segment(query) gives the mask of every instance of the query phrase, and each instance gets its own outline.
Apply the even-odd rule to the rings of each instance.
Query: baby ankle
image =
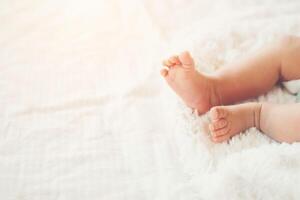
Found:
[[[261,121],[261,117],[262,103],[256,103],[255,107],[254,105],[253,118],[253,126],[260,130],[261,126],[260,121]]]
[[[211,89],[211,93],[210,93],[211,95],[210,102],[212,106],[218,106],[223,105],[222,101],[222,97],[221,97],[219,89],[217,83],[214,79],[209,80],[211,81],[211,85],[212,85]]]

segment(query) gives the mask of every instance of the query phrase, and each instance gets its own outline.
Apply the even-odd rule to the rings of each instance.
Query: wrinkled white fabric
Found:
[[[79,1],[63,0],[26,1],[2,0],[0,6],[0,199],[90,199],[103,199],[107,200],[126,199],[298,199],[300,195],[298,188],[300,181],[300,144],[278,144],[253,129],[242,135],[234,137],[228,144],[214,144],[209,140],[205,128],[208,116],[196,117],[181,104],[159,75],[161,60],[170,54],[189,49],[197,61],[200,70],[210,72],[229,62],[257,49],[283,34],[300,34],[300,3],[296,0],[265,0],[261,1],[211,0],[172,1],[146,0]],[[284,103],[295,102],[295,98],[280,88],[276,88],[258,100]]]

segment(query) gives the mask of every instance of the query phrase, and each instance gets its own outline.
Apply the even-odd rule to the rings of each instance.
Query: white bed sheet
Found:
[[[300,4],[297,0],[283,1],[250,1],[218,0],[134,1],[114,0],[110,1],[28,0],[23,1],[1,0],[0,6],[0,199],[106,199],[237,199],[295,199],[300,196],[297,186],[300,182],[299,145],[276,144],[252,129],[248,134],[234,138],[230,144],[215,145],[208,141],[199,124],[206,119],[196,118],[178,104],[175,96],[167,87],[159,75],[161,59],[170,54],[187,49],[193,53],[201,69],[211,71],[251,50],[255,49],[284,33],[299,34]],[[294,102],[295,98],[278,88],[267,95],[259,98],[282,102]]]

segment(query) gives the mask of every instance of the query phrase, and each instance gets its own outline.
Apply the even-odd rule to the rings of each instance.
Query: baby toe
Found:
[[[183,66],[190,68],[188,67],[194,67],[194,61],[189,52],[188,51],[184,51],[186,52],[182,52],[179,56],[179,59]]]
[[[171,60],[164,60],[163,63],[164,66],[168,67],[172,67],[174,64],[169,61]]]
[[[227,120],[225,119],[220,119],[216,121],[215,120],[212,124],[211,122],[211,127],[210,127],[212,131],[218,130],[227,126]]]
[[[213,137],[212,140],[217,143],[220,143],[226,141],[230,139],[230,134],[225,134],[227,135],[223,135],[218,137]]]
[[[211,134],[213,137],[217,137],[225,135],[229,133],[229,126],[227,123],[223,128],[215,129],[213,128],[215,127],[210,127],[214,125],[212,125],[209,127],[211,132]]]
[[[211,109],[209,113],[211,119],[213,120],[217,120],[221,118],[223,118],[227,116],[227,111],[221,106],[217,106],[212,108]]]
[[[178,57],[179,56],[173,56],[168,60],[175,65],[180,65],[181,63]]]
[[[168,74],[168,70],[166,69],[162,69],[160,72],[163,77],[166,77]]]

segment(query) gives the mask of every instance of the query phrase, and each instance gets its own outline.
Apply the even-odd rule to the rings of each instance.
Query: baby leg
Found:
[[[197,109],[202,114],[208,111],[211,107],[221,105],[226,105],[250,98],[255,97],[264,93],[271,89],[277,82],[300,79],[300,37],[292,36],[286,36],[279,41],[273,43],[257,52],[242,59],[238,59],[234,62],[229,64],[211,75],[204,74],[199,72],[195,69],[194,62],[191,56],[187,52],[183,53],[178,56],[174,56],[164,62],[164,64],[168,69],[163,69],[161,73],[171,87],[183,100],[189,107]]]
[[[300,37],[292,36],[286,36],[278,41],[271,44],[267,47],[253,54],[229,64],[229,65],[217,71],[215,76],[218,83],[217,92],[221,100],[221,104],[230,104],[242,100],[258,96],[268,91],[278,82],[300,79]]]
[[[286,142],[290,143],[300,141],[300,104],[290,104],[282,105],[278,104],[260,103],[244,103],[246,104],[241,104],[229,106],[221,106],[213,107],[210,112],[210,115],[212,122],[209,127],[211,132],[213,142],[222,142],[227,140],[231,137],[249,128],[254,127],[258,128],[264,133],[270,137],[280,142]]]
[[[300,141],[300,103],[294,104],[287,104],[283,105],[263,103],[261,108],[260,119],[260,130],[270,137],[280,142],[286,142],[290,143]]]

